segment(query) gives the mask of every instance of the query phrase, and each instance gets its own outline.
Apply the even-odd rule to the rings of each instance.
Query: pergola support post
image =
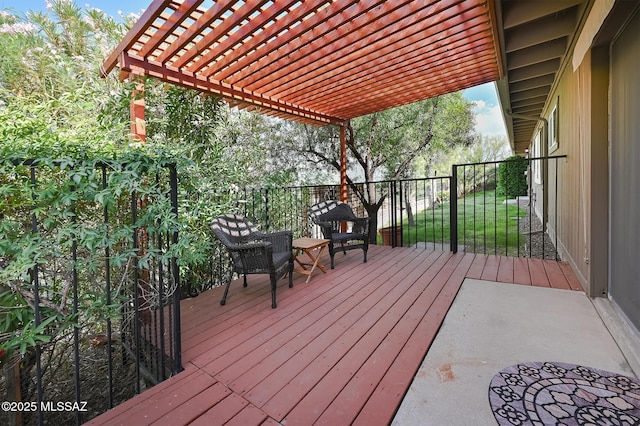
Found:
[[[145,143],[146,139],[145,106],[145,93],[144,76],[131,74],[130,76],[135,84],[135,90],[131,93],[130,108],[130,124],[131,140],[136,142]],[[146,294],[149,290],[150,273],[148,268],[141,268],[137,277],[135,287],[134,297],[138,299],[138,306],[142,305],[145,301]],[[143,227],[136,230],[134,234],[135,244],[139,257],[142,258],[146,253],[146,249],[148,246],[148,235],[147,228]],[[146,197],[138,198],[134,192],[132,202],[135,208],[144,208],[147,202]],[[146,311],[142,317],[136,310],[136,321],[143,323],[149,320]],[[140,324],[138,323],[134,325],[136,331]],[[137,220],[134,218],[133,223]]]
[[[344,124],[341,124],[340,127],[340,201],[347,203],[347,163],[346,132],[346,128]]]
[[[143,143],[146,142],[145,108],[145,95],[144,82],[142,77],[135,77],[136,89],[133,91],[130,103],[130,128],[132,139]]]

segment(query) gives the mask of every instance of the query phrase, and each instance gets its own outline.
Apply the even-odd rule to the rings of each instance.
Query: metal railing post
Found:
[[[41,347],[40,343],[36,343],[35,347],[36,357],[36,388],[37,405],[36,409],[37,421],[39,425],[43,425],[43,413],[41,409],[41,404],[44,398],[44,393],[42,379],[42,371]],[[34,299],[34,327],[38,328],[42,321],[40,307],[40,292],[39,271],[38,262],[36,261],[31,269],[31,273],[30,280],[33,287]],[[31,165],[30,170],[30,183],[33,206],[31,213],[31,233],[35,236],[39,236],[38,221],[35,209],[37,205],[36,189],[37,185],[36,174],[36,169],[35,165]]]
[[[265,188],[265,232],[269,232],[270,228],[270,219],[269,192],[269,188]]]
[[[458,216],[457,207],[457,167],[454,163],[452,166],[450,181],[450,248],[450,252],[457,253],[458,230],[457,227],[457,214]]]
[[[403,210],[405,201],[403,196],[404,188],[404,182],[400,180],[399,201],[399,226],[395,227],[394,228],[393,242],[392,247],[396,247],[398,239],[398,232],[400,232],[400,247],[403,243],[402,238],[403,216]]]
[[[395,247],[395,233],[394,231],[397,224],[397,219],[396,202],[397,204],[396,195],[397,190],[396,185],[396,181],[390,181],[390,221],[391,231],[390,229],[391,235],[391,248]]]
[[[172,373],[175,374],[183,370],[181,359],[181,329],[180,306],[181,293],[179,268],[176,256],[174,256],[171,261],[172,277],[174,281],[175,291],[173,295],[173,329],[175,342],[173,360]],[[176,164],[170,165],[170,180],[171,200],[172,210],[176,218],[178,217],[178,182]],[[176,229],[171,236],[172,244],[178,244],[178,232]]]

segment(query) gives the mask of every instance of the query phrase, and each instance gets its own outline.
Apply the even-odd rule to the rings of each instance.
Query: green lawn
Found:
[[[458,244],[466,246],[468,251],[492,254],[504,254],[517,255],[519,243],[522,249],[524,238],[518,232],[517,216],[522,217],[526,214],[524,209],[520,209],[516,206],[507,206],[502,204],[506,197],[496,196],[494,190],[467,195],[464,199],[458,199]],[[450,206],[448,202],[432,210],[423,210],[413,214],[417,224],[413,226],[407,225],[407,218],[403,217],[403,240],[405,245],[414,244],[419,241],[449,244],[450,226],[449,218],[450,212]]]

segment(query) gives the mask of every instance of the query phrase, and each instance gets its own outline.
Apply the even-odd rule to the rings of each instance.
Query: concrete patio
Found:
[[[493,376],[505,367],[526,361],[554,361],[571,363],[634,376],[638,373],[637,339],[625,332],[626,328],[606,299],[591,300],[584,293],[559,289],[512,285],[466,278],[393,421],[393,425],[496,425],[488,397],[489,384]]]

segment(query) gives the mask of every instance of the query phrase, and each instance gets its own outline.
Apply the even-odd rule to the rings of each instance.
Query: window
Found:
[[[549,134],[548,143],[548,153],[550,154],[558,149],[559,144],[558,135],[559,124],[558,115],[558,100],[552,110],[548,119]]]

